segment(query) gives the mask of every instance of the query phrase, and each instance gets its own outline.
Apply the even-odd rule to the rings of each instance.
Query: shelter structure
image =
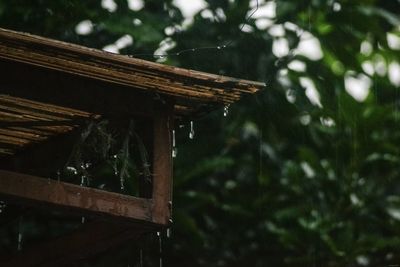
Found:
[[[88,221],[73,232],[23,249],[14,255],[0,255],[1,266],[58,266],[90,256],[138,236],[147,231],[156,231],[169,225],[172,221],[171,213],[172,203],[172,133],[175,121],[185,119],[191,120],[216,108],[231,104],[246,95],[252,94],[264,87],[263,83],[249,81],[164,65],[15,31],[0,28],[0,200],[25,207],[43,209],[86,217]],[[58,170],[64,168],[77,141],[84,144],[88,128],[95,127],[96,123],[106,120],[113,130],[134,120],[138,136],[147,156],[147,161],[137,164],[140,168],[137,185],[138,191],[136,196],[76,184],[60,179]]]

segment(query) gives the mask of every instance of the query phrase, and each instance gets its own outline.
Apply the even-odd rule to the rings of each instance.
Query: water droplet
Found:
[[[226,117],[227,117],[227,116],[229,112],[229,104],[227,105],[225,105],[224,108],[223,116]]]
[[[17,249],[19,252],[22,248],[22,237],[23,239],[22,233],[19,232],[18,235],[18,245]]]
[[[81,223],[84,224],[85,222],[85,217],[81,217]]]
[[[220,50],[221,48],[221,46],[217,46],[217,49]]]
[[[75,167],[69,166],[67,166],[66,169],[67,171],[73,173],[75,175],[78,173]]]
[[[60,178],[61,174],[60,175],[60,170],[57,170],[56,175],[57,173],[57,178],[58,182],[60,182]]]
[[[190,121],[190,128],[189,137],[190,139],[194,139],[194,134],[195,134],[194,130],[193,121]]]
[[[167,238],[170,238],[171,236],[171,228],[167,228],[166,233]]]
[[[120,180],[120,188],[122,193],[125,189],[125,185],[124,187],[125,180],[123,175],[121,175]]]
[[[192,48],[191,50],[192,52],[196,51],[196,49]]]
[[[19,219],[18,230],[18,242],[17,249],[18,251],[22,250],[22,245],[23,235],[23,231],[22,226],[23,220],[22,215]]]
[[[0,201],[0,212],[1,214],[4,210],[6,206],[6,203],[4,201]]]
[[[172,133],[172,157],[175,158],[176,158],[177,154],[176,141],[175,134],[175,130],[173,130]]]
[[[161,234],[162,233],[158,232],[157,233],[159,244],[159,267],[162,267],[163,266],[162,251],[162,239]]]
[[[83,175],[82,174],[81,179],[80,186],[84,186],[85,182],[85,176]]]

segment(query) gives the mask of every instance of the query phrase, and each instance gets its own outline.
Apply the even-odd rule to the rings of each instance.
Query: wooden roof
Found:
[[[178,110],[191,109],[191,103],[196,102],[224,105],[232,103],[240,99],[243,95],[255,93],[266,85],[263,83],[238,79],[170,66],[90,48],[24,33],[4,29],[0,29],[0,57],[73,74],[124,85],[135,88],[173,96],[180,100],[192,100],[188,103],[182,102]]]
[[[34,69],[51,71],[65,74],[69,77],[84,77],[101,83],[122,86],[127,97],[132,92],[148,93],[172,98],[175,104],[174,109],[177,116],[192,116],[213,108],[233,103],[245,95],[253,94],[266,85],[263,83],[238,79],[170,66],[89,48],[25,33],[17,32],[0,28],[0,62],[14,62],[25,66],[25,73],[30,72]],[[85,119],[99,116],[98,114],[66,105],[55,105],[40,99],[31,99],[12,95],[0,83],[0,155],[14,154],[20,148],[32,143],[39,142],[59,133],[67,132],[78,126]],[[105,98],[113,97],[114,91],[109,89]],[[65,91],[60,93],[59,98],[66,98]],[[52,88],[55,95],[60,88]]]

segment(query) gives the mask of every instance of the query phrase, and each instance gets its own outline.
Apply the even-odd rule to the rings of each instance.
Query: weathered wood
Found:
[[[52,136],[67,133],[79,126],[85,125],[91,120],[97,120],[100,116],[111,121],[125,119],[130,117],[149,118],[153,117],[153,96],[145,92],[129,90],[125,87],[110,84],[59,72],[37,68],[24,64],[0,60],[0,67],[2,71],[2,79],[0,79],[0,129],[14,131],[16,126],[25,131],[37,131],[38,139],[46,139]],[[6,138],[2,136],[1,143],[12,143],[13,147],[7,148],[13,154],[26,148],[37,141],[33,140],[26,141],[12,138]],[[20,73],[24,73],[24,79],[20,78]],[[43,131],[49,133],[43,135]]]
[[[0,57],[30,64],[99,80],[106,81],[146,90],[183,98],[194,99],[201,102],[210,102],[227,104],[237,100],[244,94],[251,94],[264,87],[264,83],[255,82],[237,79],[169,66],[120,55],[113,54],[98,50],[49,39],[29,34],[0,29]]]
[[[55,116],[73,120],[86,117],[91,117],[95,114],[106,116],[152,116],[152,103],[154,95],[148,92],[114,84],[107,81],[100,81],[95,79],[83,77],[64,72],[47,69],[0,58],[0,68],[2,71],[2,78],[0,81],[0,94],[3,95],[0,103],[7,106],[22,108],[34,111],[41,114],[48,113]],[[21,73],[23,73],[23,79],[21,79]]]
[[[118,225],[102,222],[91,222],[85,224],[79,229],[72,233],[43,243],[36,244],[32,247],[25,249],[0,263],[1,266],[8,267],[32,267],[39,266],[43,267],[66,266],[71,266],[73,262],[90,257],[117,246],[125,242],[134,240],[139,238],[145,231],[144,229],[133,228],[125,225]]]
[[[154,119],[154,152],[153,184],[153,221],[159,224],[166,225],[170,223],[171,215],[172,178],[172,140],[171,135],[173,127],[173,115],[172,111],[173,105],[168,102],[156,111],[156,115]]]
[[[59,210],[69,210],[87,216],[99,216],[112,221],[151,222],[151,200],[143,199],[119,194],[96,189],[83,187],[54,180],[46,179],[18,173],[0,170],[0,195],[2,199],[6,199],[29,206],[39,206],[50,207]]]

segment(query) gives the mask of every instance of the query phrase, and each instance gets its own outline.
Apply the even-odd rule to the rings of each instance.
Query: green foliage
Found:
[[[238,31],[249,11],[249,1],[206,1],[214,18],[196,14],[191,25],[182,29],[183,14],[171,1],[145,1],[144,9],[137,11],[128,10],[126,1],[116,1],[118,8],[114,13],[101,8],[100,1],[37,1],[8,3],[3,0],[0,4],[0,26],[20,30],[101,48],[114,42],[123,35],[128,34],[134,38],[133,44],[119,51],[126,54],[153,53],[165,37],[176,43],[171,52],[202,46],[216,46],[233,41],[226,49],[203,50],[164,59],[167,64],[267,82],[267,88],[256,96],[245,99],[232,106],[226,119],[217,111],[195,122],[196,140],[187,140],[187,128],[177,129],[179,154],[175,161],[174,216],[174,233],[164,257],[167,264],[178,266],[244,266],[386,266],[399,263],[400,247],[400,170],[399,86],[389,79],[387,71],[389,65],[400,61],[399,52],[388,43],[387,32],[400,36],[400,3],[396,1],[363,0],[357,1],[325,1],[320,0],[276,1],[276,17],[270,18],[272,24],[282,25],[283,36],[274,36],[271,30],[273,26],[257,27],[258,17],[249,18],[250,32]],[[369,92],[364,101],[358,101],[345,90],[345,78],[352,76],[358,78],[362,73],[369,81]],[[316,37],[321,47],[322,56],[315,60],[295,51],[306,34]],[[279,58],[271,52],[276,39],[287,38],[290,52]],[[86,36],[75,34],[75,27],[80,21],[90,19],[94,25],[92,32]],[[310,89],[303,83],[307,77],[320,95],[321,106],[312,104],[307,96]],[[289,66],[295,61],[303,63],[306,70],[296,70]],[[168,26],[178,28],[168,37],[164,29]],[[373,72],[366,69],[366,63],[372,63]],[[140,19],[141,25],[133,25],[133,19]]]

